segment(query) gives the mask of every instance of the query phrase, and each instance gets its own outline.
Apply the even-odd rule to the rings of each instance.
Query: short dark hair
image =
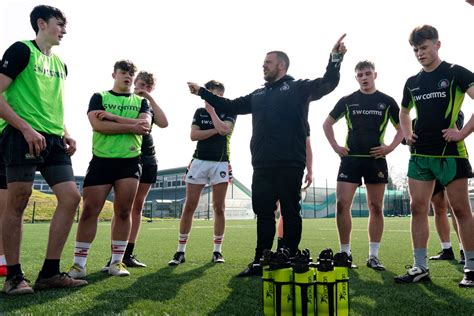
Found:
[[[38,19],[42,19],[47,22],[50,18],[55,18],[64,22],[64,24],[67,24],[67,20],[64,13],[59,9],[51,6],[45,5],[41,5],[34,7],[34,8],[30,14],[30,23],[36,34],[38,34],[39,30],[38,24],[37,23]]]
[[[366,60],[362,60],[364,61],[360,61],[356,64],[355,69],[356,72],[361,70],[364,69],[368,68],[374,70],[375,70],[375,65],[372,61]]]
[[[156,82],[156,78],[155,78],[154,74],[146,71],[140,71],[137,75],[135,81],[135,82],[138,80],[143,80],[147,85],[151,85],[154,86]]]
[[[118,69],[129,72],[130,74],[134,75],[137,70],[137,67],[129,60],[119,60],[121,61],[117,61],[114,66],[114,71],[115,73]]]
[[[285,64],[285,68],[287,71],[290,65],[290,61],[289,58],[287,54],[281,51],[271,51],[266,54],[276,54],[277,59]]]
[[[410,34],[409,38],[409,42],[411,46],[416,46],[420,45],[426,40],[428,40],[437,41],[439,37],[438,36],[438,32],[436,28],[430,25],[424,25],[414,28]]]
[[[225,89],[224,84],[215,80],[211,80],[205,84],[205,88],[208,90],[216,90],[223,93],[225,92]]]

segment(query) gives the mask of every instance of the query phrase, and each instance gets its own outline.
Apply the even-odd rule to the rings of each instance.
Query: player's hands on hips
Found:
[[[406,144],[410,146],[411,146],[416,143],[416,141],[418,137],[416,134],[412,133],[413,134],[406,136],[408,137],[405,137]]]
[[[386,145],[385,144],[381,144],[381,145],[376,147],[372,147],[369,152],[372,157],[377,158],[382,158],[389,154],[392,150]]]
[[[65,134],[63,138],[63,140],[65,147],[65,152],[70,156],[71,156],[75,153],[77,148],[76,146],[76,142],[69,134]]]
[[[456,142],[464,139],[464,138],[461,132],[456,128],[448,128],[450,129],[446,129],[442,130],[443,134],[443,138],[448,142]]]
[[[191,82],[187,82],[187,84],[191,93],[197,95],[199,91],[200,87],[201,88],[198,84]]]
[[[25,139],[28,144],[30,154],[35,156],[39,156],[41,152],[45,149],[46,149],[46,142],[45,137],[32,128],[30,126],[27,130],[22,132]]]
[[[349,152],[349,150],[348,148],[337,145],[336,144],[333,148],[336,153],[341,157],[347,156]]]

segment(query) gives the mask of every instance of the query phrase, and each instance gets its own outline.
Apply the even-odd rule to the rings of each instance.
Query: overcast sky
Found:
[[[298,79],[315,78],[323,75],[331,47],[341,34],[347,33],[345,41],[348,50],[342,67],[340,85],[329,95],[311,104],[309,118],[314,159],[314,174],[316,186],[324,186],[326,179],[332,187],[335,183],[339,160],[326,140],[321,125],[339,98],[358,89],[353,69],[358,60],[369,59],[375,62],[378,75],[377,88],[401,102],[403,86],[407,78],[421,69],[407,41],[410,31],[417,25],[430,24],[438,28],[442,44],[440,54],[443,60],[461,65],[474,72],[474,46],[471,33],[474,25],[474,8],[462,0],[423,0],[401,1],[359,0],[319,1],[249,0],[229,1],[193,0],[171,1],[39,1],[16,0],[1,0],[0,5],[0,47],[1,55],[15,41],[35,38],[29,20],[29,14],[36,4],[50,4],[64,11],[68,19],[67,34],[55,51],[67,64],[69,73],[66,89],[66,126],[79,145],[73,160],[75,174],[84,175],[91,157],[92,131],[86,115],[89,100],[93,93],[111,89],[113,84],[111,75],[115,61],[125,58],[134,61],[139,68],[155,73],[158,79],[154,97],[166,113],[170,124],[166,129],[154,128],[153,135],[156,141],[160,169],[186,166],[191,159],[195,146],[189,137],[191,121],[195,110],[204,104],[199,98],[189,94],[185,81],[193,81],[202,84],[211,79],[222,81],[226,87],[226,97],[233,98],[250,93],[263,84],[262,64],[267,51],[282,50],[288,53],[291,63],[288,73]],[[236,178],[250,186],[252,169],[250,159],[251,116],[238,116],[231,142],[231,160]],[[406,147],[400,146],[388,158],[389,165],[399,174],[406,172],[409,155]],[[346,134],[346,124],[341,121],[335,127],[337,140],[343,145]],[[469,119],[474,102],[467,97],[463,109]],[[392,125],[387,127],[386,142],[390,142],[394,134]],[[467,140],[468,149],[474,150],[474,139]]]

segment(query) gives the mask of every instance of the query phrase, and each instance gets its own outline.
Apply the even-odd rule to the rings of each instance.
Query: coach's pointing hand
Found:
[[[187,82],[189,88],[191,93],[197,95],[199,91],[200,87],[201,88],[198,84],[191,82]]]

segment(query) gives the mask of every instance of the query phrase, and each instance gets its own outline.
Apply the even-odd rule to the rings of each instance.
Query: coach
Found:
[[[280,201],[282,215],[285,219],[284,224],[284,243],[294,255],[301,239],[302,223],[300,213],[300,193],[306,158],[306,124],[308,116],[309,102],[319,99],[333,90],[339,82],[339,67],[346,50],[343,42],[344,34],[337,42],[332,51],[330,60],[323,78],[312,80],[297,80],[286,74],[290,63],[288,57],[284,52],[274,51],[267,53],[263,66],[265,85],[246,96],[231,100],[217,96],[194,83],[188,83],[191,93],[198,95],[213,106],[216,110],[230,114],[252,114],[253,133],[250,146],[254,171],[252,182],[252,199],[253,209],[257,217],[257,243],[254,260],[238,276],[242,277],[262,274],[262,268],[259,263],[263,250],[272,248],[275,231],[275,218],[274,213],[277,201]]]

